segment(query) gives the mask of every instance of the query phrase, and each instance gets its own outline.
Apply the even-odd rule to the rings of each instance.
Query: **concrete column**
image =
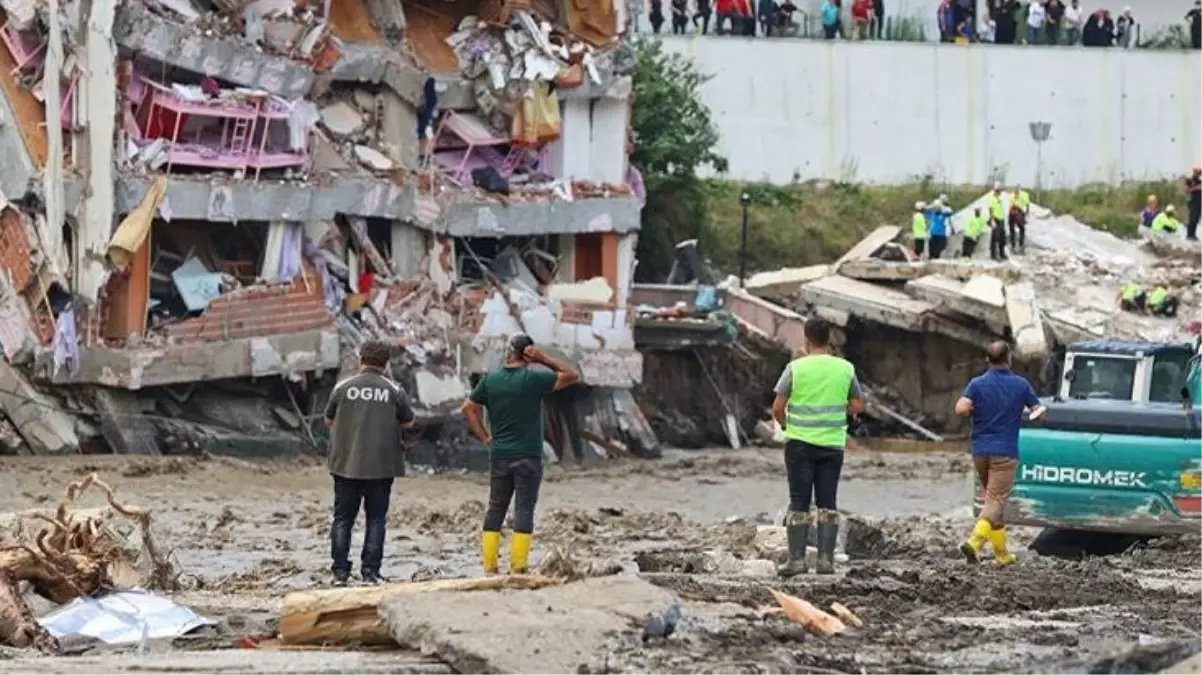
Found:
[[[555,177],[583,180],[591,180],[591,154],[593,150],[591,141],[590,100],[573,99],[563,101],[561,112],[561,135],[557,148],[553,151],[552,160],[558,172]]]
[[[417,280],[423,277],[422,262],[429,249],[425,232],[413,225],[402,221],[394,221],[391,232],[392,266],[400,280]]]
[[[418,111],[415,107],[402,99],[393,91],[386,89],[379,94],[378,100],[381,115],[380,128],[384,140],[390,147],[390,158],[408,168],[415,168],[418,164],[417,133]]]
[[[576,281],[575,263],[576,251],[576,234],[559,234],[558,239],[559,263],[557,268],[556,281],[563,283],[572,283]]]
[[[626,135],[629,119],[629,101],[603,98],[592,101],[592,125],[589,179],[593,181],[620,184],[625,183],[626,171]]]
[[[106,279],[104,258],[113,227],[115,198],[114,149],[118,95],[116,72],[117,47],[112,35],[116,6],[115,0],[93,0],[85,26],[85,48],[83,52],[82,83],[76,89],[82,99],[78,109],[86,113],[84,161],[88,183],[81,228],[77,237],[75,291],[87,301],[94,303]],[[58,125],[57,118],[50,124]]]
[[[634,274],[637,263],[636,255],[638,234],[632,233],[621,237],[618,244],[618,255],[617,286],[615,290],[615,303],[618,308],[627,308],[634,281]]]

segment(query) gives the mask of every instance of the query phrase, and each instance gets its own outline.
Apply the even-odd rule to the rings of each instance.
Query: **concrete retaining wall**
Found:
[[[703,72],[714,76],[703,88],[703,98],[713,111],[721,133],[720,151],[730,160],[730,178],[783,184],[798,180],[821,179],[893,184],[929,177],[954,184],[986,184],[998,179],[1061,187],[1157,178],[1181,174],[1202,156],[1202,62],[1196,52],[872,42],[665,37],[665,46],[694,60]],[[1037,121],[1050,123],[1050,136],[1039,153],[1028,126]]]

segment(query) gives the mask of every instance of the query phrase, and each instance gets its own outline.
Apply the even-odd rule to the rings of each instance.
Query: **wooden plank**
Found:
[[[0,46],[0,86],[3,90],[16,117],[16,122],[35,165],[40,168],[45,166],[48,155],[48,137],[45,125],[44,105],[36,99],[32,92],[19,84],[11,73],[16,65],[7,49]]]
[[[509,575],[477,578],[440,579],[422,582],[407,582],[360,588],[337,588],[295,592],[285,596],[280,612],[279,636],[283,645],[342,644],[380,645],[394,643],[388,629],[379,617],[377,607],[385,599],[414,594],[442,591],[477,591],[511,589],[531,590],[561,584],[560,580],[538,575]]]

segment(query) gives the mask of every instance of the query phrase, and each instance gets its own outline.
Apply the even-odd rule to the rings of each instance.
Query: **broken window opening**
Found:
[[[516,279],[532,291],[536,292],[554,282],[559,262],[558,238],[553,235],[538,235],[527,237],[469,237],[455,238],[455,255],[458,277],[462,283],[482,282],[487,280],[487,276],[480,266],[481,262],[502,282]]]
[[[131,164],[169,173],[228,171],[241,178],[253,170],[256,182],[265,170],[288,179],[303,177],[308,169],[311,131],[317,120],[316,106],[304,99],[289,101],[265,92],[226,85],[207,75],[200,76],[176,69],[161,68],[162,75],[151,75],[155,69],[138,60],[123,94],[126,105],[124,129],[130,141],[124,159]]]

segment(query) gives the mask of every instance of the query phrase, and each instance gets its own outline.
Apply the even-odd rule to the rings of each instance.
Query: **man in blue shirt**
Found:
[[[1004,510],[1011,491],[1018,462],[1018,435],[1025,409],[1030,408],[1032,420],[1044,412],[1031,385],[1024,377],[1011,371],[1011,353],[1008,343],[997,341],[986,347],[987,372],[971,380],[955,407],[956,415],[972,418],[971,442],[973,463],[984,494],[984,508],[968,539],[960,548],[970,563],[978,562],[980,553],[987,540],[992,546],[995,559],[999,565],[1011,565],[1017,558],[1008,551],[1004,523]]]
[[[928,213],[928,220],[930,224],[928,242],[929,259],[934,260],[940,258],[942,253],[946,249],[948,238],[948,227],[951,211],[941,199],[935,201]]]

